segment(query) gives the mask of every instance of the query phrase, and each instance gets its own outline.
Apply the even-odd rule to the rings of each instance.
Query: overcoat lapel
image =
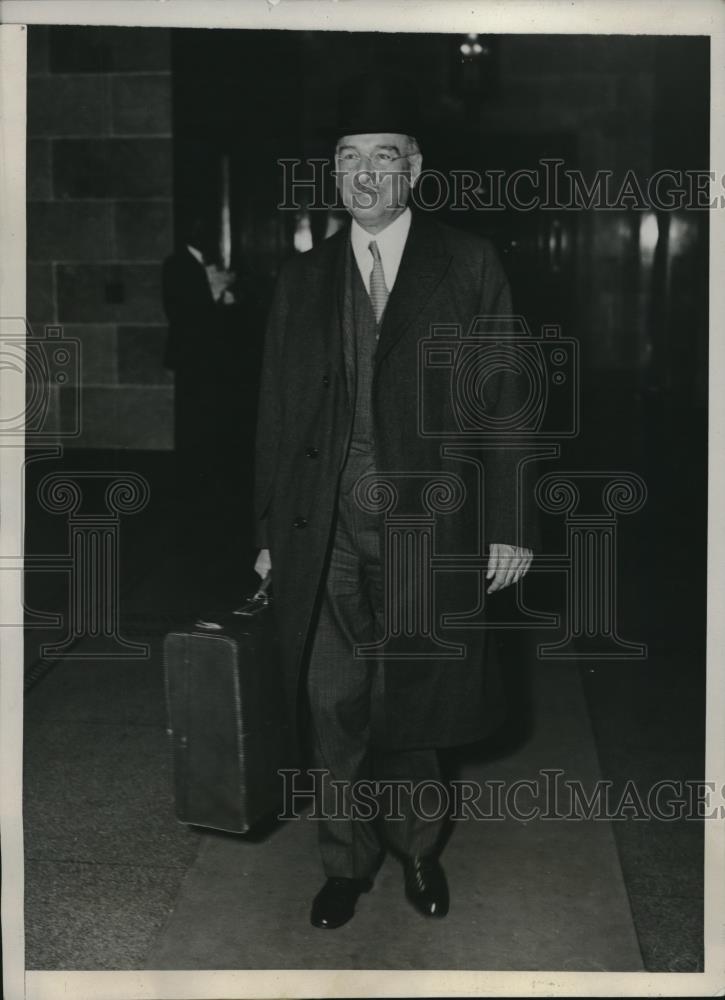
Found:
[[[319,305],[314,321],[319,323],[324,335],[324,351],[332,370],[336,372],[347,389],[347,380],[345,371],[342,338],[342,321],[344,302],[344,285],[346,252],[349,239],[349,224],[336,234],[323,242],[322,247],[323,251],[318,260],[317,288],[315,290],[315,300]],[[306,289],[302,292],[308,297],[311,289]]]
[[[438,232],[419,212],[414,214],[397,276],[383,316],[375,363],[376,367],[426,305],[448,270],[451,257]],[[344,380],[345,376],[341,333],[344,296],[345,261],[350,229],[349,221],[340,231],[323,243],[324,252],[319,259],[319,301],[322,309],[328,310],[326,315],[321,316],[327,339],[326,350],[332,366]]]
[[[452,257],[444,245],[438,232],[418,213],[414,211],[409,233],[401,260],[400,267],[383,316],[378,347],[376,354],[376,369],[382,360],[425,306],[445,275]]]

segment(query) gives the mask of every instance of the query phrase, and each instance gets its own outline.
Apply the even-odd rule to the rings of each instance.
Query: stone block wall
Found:
[[[167,29],[102,28],[30,26],[28,44],[28,317],[35,336],[42,336],[46,325],[62,326],[65,337],[79,340],[81,363],[81,434],[66,443],[89,448],[167,450],[173,447],[173,376],[162,365],[166,328],[160,293],[160,263],[172,248],[172,138],[170,40]],[[77,386],[52,387],[50,421],[61,428],[72,411],[71,398]]]

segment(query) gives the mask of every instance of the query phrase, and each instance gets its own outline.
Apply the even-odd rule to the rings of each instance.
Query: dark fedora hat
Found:
[[[415,86],[409,78],[389,72],[363,74],[349,78],[340,87],[337,119],[331,137],[336,141],[342,136],[375,133],[396,133],[419,138],[421,125],[419,98]]]

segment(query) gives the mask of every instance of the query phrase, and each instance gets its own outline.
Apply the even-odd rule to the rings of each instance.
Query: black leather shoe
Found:
[[[361,893],[369,891],[371,884],[370,880],[337,877],[327,878],[326,883],[314,899],[311,912],[311,922],[315,927],[331,929],[337,928],[348,922],[354,914],[358,897]]]
[[[424,916],[444,917],[449,911],[449,892],[445,874],[438,860],[432,857],[416,857],[405,860],[404,870],[406,899]]]

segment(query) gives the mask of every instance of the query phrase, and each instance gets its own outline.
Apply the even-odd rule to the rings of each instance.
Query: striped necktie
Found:
[[[377,244],[375,240],[369,242],[369,249],[373,258],[373,266],[370,278],[370,297],[377,321],[379,324],[390,294],[386,285],[380,252]]]

